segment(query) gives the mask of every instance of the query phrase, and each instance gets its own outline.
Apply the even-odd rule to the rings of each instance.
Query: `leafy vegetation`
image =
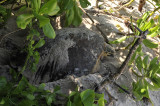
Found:
[[[44,35],[51,39],[54,39],[56,35],[55,34],[54,30],[50,22],[50,17],[53,16],[65,13],[66,17],[66,23],[65,21],[66,26],[72,25],[77,26],[81,23],[82,19],[82,12],[78,6],[77,2],[74,0],[47,0],[43,1],[39,0],[26,0],[26,5],[22,6],[19,10],[20,14],[23,10],[23,14],[18,15],[17,18],[16,23],[17,21],[17,26],[22,29],[29,29],[29,34],[27,37],[28,42],[29,40],[28,47],[25,49],[28,54],[25,64],[20,73],[16,73],[16,74],[13,75],[14,81],[10,82],[7,81],[4,77],[0,77],[0,105],[23,105],[27,106],[38,105],[36,106],[43,105],[53,105],[57,102],[56,97],[56,96],[61,94],[59,92],[60,88],[58,87],[54,88],[53,92],[45,90],[44,91],[45,84],[42,84],[37,87],[33,85],[32,86],[23,75],[19,81],[18,79],[20,74],[24,71],[26,67],[28,62],[30,62],[30,66],[31,70],[36,71],[36,65],[39,61],[39,54],[37,50],[36,52],[36,49],[42,47],[45,43],[45,42],[44,38],[40,36],[40,34],[37,29],[34,28],[35,24],[36,25],[40,26],[38,27],[43,30]],[[89,105],[93,104],[96,106],[96,101],[98,106],[104,106],[106,102],[104,99],[104,95],[95,93],[93,90],[86,90],[82,92],[81,93],[77,91],[70,94],[68,98],[67,106],[73,106],[73,104],[81,103],[81,105]],[[0,23],[4,25],[7,20],[9,15],[10,15],[10,11],[2,6],[0,6],[0,11],[1,15],[0,19]],[[80,2],[81,6],[85,8],[86,7],[91,4],[86,0],[80,0]],[[35,43],[34,37],[39,37],[39,42]],[[30,60],[33,58],[33,59],[32,63]],[[13,74],[14,70],[12,70]]]
[[[136,68],[138,71],[139,72],[134,71],[134,69],[135,68],[131,67],[133,71],[133,74],[136,75],[137,79],[136,82],[133,82],[133,92],[137,98],[135,99],[140,100],[144,97],[149,98],[149,94],[148,91],[151,90],[158,90],[160,87],[159,81],[160,81],[159,73],[160,69],[160,63],[158,63],[158,59],[155,57],[150,63],[148,62],[149,56],[144,56],[147,55],[142,52],[143,48],[141,43],[131,58],[129,65],[133,66],[131,65],[135,63],[136,63]],[[155,23],[155,21],[153,19],[147,20],[150,15],[150,12],[146,12],[142,17],[142,18],[137,20],[137,25],[140,30],[144,31],[148,30],[149,31],[149,35],[148,33],[147,38],[150,37],[157,37],[160,33],[160,15],[158,18],[158,23]],[[128,48],[128,46],[133,46],[135,42],[137,38],[138,40],[138,35],[141,33],[135,30],[134,32],[135,36],[124,36],[114,41],[110,41],[111,44],[116,44],[120,43],[124,41],[128,38],[132,37],[134,38],[133,42],[129,44],[126,48]],[[153,42],[148,39],[144,39],[142,43],[147,47],[152,49],[158,47],[158,44],[157,44]],[[134,29],[133,25],[132,28]],[[141,59],[144,58],[143,60]],[[148,65],[149,64],[151,65]]]
[[[149,90],[158,90],[160,87],[160,63],[156,57],[154,58],[149,62],[149,56],[145,56],[143,60],[142,60],[141,56],[138,56],[136,60],[135,59],[136,65],[139,71],[137,72],[133,71],[134,75],[136,75],[137,79],[137,82],[133,82],[133,91],[138,100],[140,100],[144,97],[149,98]]]
[[[14,74],[13,80],[11,81],[7,81],[6,78],[2,77],[0,77],[0,105],[6,106],[15,105],[22,106],[22,105],[26,106],[30,106],[37,105],[35,106],[44,105],[50,105],[56,103],[56,95],[60,95],[60,91],[59,93],[60,88],[59,87],[55,87],[53,92],[52,92],[48,90],[44,90],[45,84],[43,83],[41,84],[37,87],[30,84],[25,77],[22,77],[17,83],[17,75]],[[11,71],[13,71],[12,69]]]
[[[93,90],[88,89],[80,93],[79,91],[78,93],[78,90],[71,92],[68,98],[67,106],[105,106],[106,102],[107,102],[104,98],[104,94],[98,94],[93,91]]]

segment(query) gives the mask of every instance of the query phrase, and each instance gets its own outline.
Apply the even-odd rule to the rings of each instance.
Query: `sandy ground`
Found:
[[[125,26],[124,22],[130,19],[131,16],[135,19],[141,18],[143,14],[147,11],[153,11],[154,9],[153,5],[148,2],[147,1],[141,13],[138,10],[139,1],[137,0],[131,3],[132,4],[128,7],[124,7],[119,11],[115,11],[123,5],[119,5],[123,3],[127,0],[103,0],[103,2],[99,2],[99,6],[100,10],[94,8],[96,3],[95,4],[95,0],[88,0],[91,2],[91,6],[89,6],[86,10],[91,16],[95,23],[100,27],[101,31],[103,31],[105,35],[110,41],[113,40],[117,39],[125,35],[119,34],[122,33],[127,34],[132,32]],[[119,101],[115,101],[109,105],[114,106],[151,106],[149,105],[159,106],[160,104],[160,91],[150,91],[150,96],[152,103],[148,101],[136,101],[124,93],[119,93],[117,88],[112,85],[107,86],[109,92]],[[131,92],[132,86],[132,82],[131,73],[130,73],[128,68],[127,68],[125,73],[121,76],[117,82],[121,85],[124,85],[128,87]],[[160,45],[157,49],[152,49],[148,48],[143,45],[142,45],[144,53],[152,58],[157,56],[160,60]],[[82,27],[86,27],[96,32],[101,34],[101,33],[86,15],[84,15],[84,17]],[[128,55],[128,50],[120,50],[116,52],[117,60],[118,58],[120,64],[123,62],[126,57],[127,53]],[[120,44],[115,44],[111,45],[116,49],[120,49],[118,48],[126,47],[134,39],[130,38]],[[160,41],[159,37],[151,38],[150,37],[146,38],[156,43],[159,43]],[[101,11],[106,11],[112,14],[113,15],[110,15]],[[152,16],[154,17],[160,14],[157,12]]]

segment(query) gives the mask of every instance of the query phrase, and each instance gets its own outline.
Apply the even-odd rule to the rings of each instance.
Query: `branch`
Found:
[[[99,91],[102,90],[105,85],[112,82],[114,83],[121,75],[123,73],[131,58],[137,48],[141,43],[143,40],[144,39],[146,39],[146,35],[148,34],[148,30],[144,31],[144,32],[139,29],[138,27],[134,26],[138,31],[140,31],[139,39],[138,37],[134,44],[130,49],[128,54],[125,60],[122,64],[118,70],[118,72],[116,74],[112,75],[109,76],[109,78],[105,78],[100,84],[100,86],[95,90]]]
[[[121,7],[118,9],[116,10],[119,11],[125,7],[130,5],[134,0],[130,0],[127,4],[125,4]]]
[[[4,35],[0,40],[0,45],[2,43],[3,39],[10,35],[19,31],[23,29],[18,29],[16,30],[11,32]]]
[[[96,26],[96,27],[101,33],[105,41],[105,42],[109,44],[109,41],[107,37],[106,36],[106,35],[101,29],[98,25],[99,24],[96,24],[90,15],[80,6],[79,7],[83,12],[83,13],[87,14],[85,15],[89,17],[88,18],[92,21],[92,24]]]

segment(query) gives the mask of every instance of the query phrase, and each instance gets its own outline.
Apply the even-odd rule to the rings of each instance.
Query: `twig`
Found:
[[[115,82],[113,82],[114,85],[118,87],[126,93],[131,97],[134,99],[136,99],[133,94],[132,94],[128,91]]]
[[[23,29],[19,29],[17,30],[16,30],[12,32],[8,33],[5,35],[0,39],[0,44],[2,42],[4,38],[8,36],[21,30]]]
[[[96,8],[98,8],[98,6],[99,0],[96,0]]]
[[[112,100],[118,101],[117,100],[114,96],[112,96],[108,90],[106,89],[108,88],[105,88],[105,91],[108,95],[110,102],[112,102]]]
[[[119,11],[125,7],[131,4],[134,0],[130,0],[127,4],[125,4],[121,7],[118,9],[116,10]]]
[[[98,91],[102,90],[103,87],[107,84],[113,82],[115,82],[120,76],[124,71],[126,67],[128,64],[128,63],[130,60],[132,56],[137,48],[141,43],[143,40],[144,39],[146,39],[146,35],[148,34],[148,30],[144,31],[144,32],[139,29],[138,27],[134,26],[139,32],[140,30],[140,35],[139,36],[141,37],[137,38],[137,39],[134,44],[130,49],[128,54],[125,60],[122,64],[118,70],[118,72],[116,74],[112,75],[108,78],[104,79],[100,84],[99,88],[97,88]]]
[[[79,7],[88,17],[92,22],[92,24],[96,26],[96,27],[101,33],[105,41],[105,42],[109,44],[109,41],[107,37],[106,36],[106,35],[101,29],[98,25],[99,24],[96,24],[90,15],[80,6]]]
[[[156,11],[160,10],[160,7],[158,7],[154,9],[155,10],[151,12],[149,16],[148,16],[146,20],[148,20]]]
[[[111,13],[104,10],[99,10],[96,9],[92,10],[85,10],[88,12],[96,13],[100,13],[114,16],[115,17],[120,18],[124,20],[127,20],[125,19],[129,17],[126,16],[123,16],[118,13],[115,11],[117,13]],[[133,18],[134,22],[136,22],[138,20],[135,18]]]
[[[147,0],[148,2],[154,6],[155,9],[157,7],[149,0]],[[159,10],[158,12],[160,13]]]

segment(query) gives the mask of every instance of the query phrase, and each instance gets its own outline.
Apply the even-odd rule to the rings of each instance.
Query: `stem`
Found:
[[[151,11],[153,12],[148,16],[146,20],[148,21],[149,18],[156,12],[160,9],[160,7],[158,7],[153,10],[155,11]]]
[[[156,7],[151,1],[147,0],[150,4],[152,4],[156,9]]]
[[[86,14],[87,17],[91,20],[93,25],[95,25],[97,29],[101,32],[102,37],[104,38],[105,42],[109,44],[109,41],[106,35],[101,29],[98,25],[99,24],[96,24],[92,18],[89,13],[87,13],[81,6],[77,6],[82,10],[82,12]]]
[[[143,40],[144,39],[146,39],[146,35],[148,34],[148,30],[144,31],[144,32],[139,29],[138,27],[134,26],[140,33],[139,37],[140,36],[138,39],[137,38],[134,44],[130,49],[128,54],[125,60],[122,64],[118,70],[118,72],[116,74],[112,75],[111,75],[107,78],[106,78],[100,83],[100,87],[96,88],[97,91],[103,90],[101,89],[108,83],[115,82],[121,75],[123,73],[131,58],[134,53]]]
[[[98,5],[99,1],[97,0],[96,1],[96,8],[98,8]]]
[[[125,4],[116,11],[119,11],[123,8],[131,4],[134,0],[130,0],[129,2]]]
[[[31,42],[28,44],[28,52],[26,60],[24,65],[18,76],[23,73],[26,68],[28,62],[31,56],[30,55],[29,51],[32,45],[33,34],[32,36],[31,34],[31,37],[29,41]]]
[[[18,78],[21,73],[22,75],[22,71],[23,73],[26,68],[28,61],[30,57],[29,53],[28,53],[25,63],[22,69],[18,75]]]
[[[3,39],[8,36],[21,30],[23,29],[19,29],[17,30],[16,30],[12,32],[8,33],[5,35],[0,39],[0,43],[2,43]]]
[[[139,45],[142,41],[141,37],[140,39],[139,37],[131,48],[125,60],[122,64],[119,69],[119,73],[118,71],[114,76],[115,81],[116,80],[120,77],[121,73],[123,73],[125,68],[126,68],[127,65],[135,51]]]
[[[131,71],[138,77],[144,77],[140,75],[133,70]]]
[[[129,47],[135,43],[135,37],[134,40],[124,48],[125,50],[129,48]]]
[[[152,4],[156,9],[156,7],[151,1],[147,0],[150,4]],[[158,12],[160,13],[159,10]]]

